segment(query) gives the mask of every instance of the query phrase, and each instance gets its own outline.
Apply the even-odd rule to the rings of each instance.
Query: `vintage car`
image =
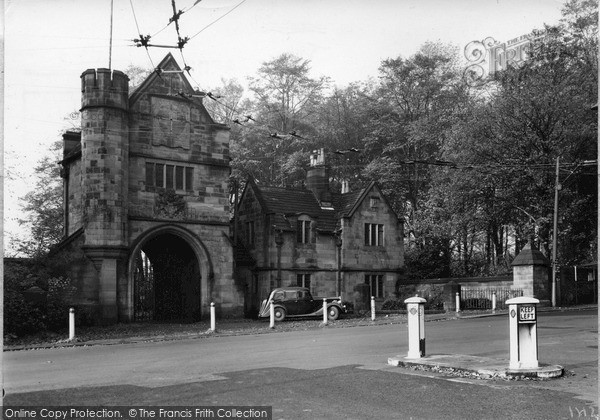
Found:
[[[274,302],[274,320],[281,321],[288,317],[296,317],[323,316],[323,298],[313,298],[308,288],[298,287],[284,287],[275,289],[272,291],[268,299],[263,300],[259,313],[259,318],[263,318],[270,317],[270,301]],[[326,297],[328,318],[330,320],[335,320],[339,318],[340,314],[346,312],[346,308],[343,304],[340,297]]]

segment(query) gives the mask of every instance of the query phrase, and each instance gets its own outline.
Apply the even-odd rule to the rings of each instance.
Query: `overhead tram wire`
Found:
[[[187,7],[180,11],[181,12],[179,16],[180,16],[184,13],[188,12],[192,9],[199,3],[203,0],[198,0],[191,6]],[[163,27],[158,31],[151,36],[152,37],[154,38],[155,37],[167,28],[172,23],[173,23],[172,19],[169,19],[169,22]]]
[[[231,13],[242,5],[246,0],[241,1],[231,9],[204,27],[192,36],[183,38],[181,36],[179,25],[179,20],[182,15],[197,5],[201,0],[195,1],[193,5],[183,10],[177,10],[175,0],[171,0],[171,5],[173,10],[173,14],[166,25],[160,30],[152,36],[150,35],[145,36],[141,33],[132,0],[130,2],[136,26],[140,39],[133,39],[137,47],[143,46],[145,49],[155,72],[160,76],[165,71],[156,67],[153,62],[149,53],[148,47],[167,48],[175,48],[179,49],[184,65],[184,69],[200,90],[196,91],[198,97],[204,97],[206,96],[234,114],[237,114],[237,110],[218,100],[221,97],[205,91],[193,77],[191,73],[191,68],[187,63],[183,54],[183,48],[186,43]],[[239,117],[231,120],[234,123],[243,126],[247,122],[252,121],[257,125],[265,127],[269,133],[269,137],[279,139],[283,139],[289,136],[302,139],[306,139],[293,131],[286,134],[280,133],[266,122],[262,123],[258,121],[251,115],[244,115],[245,121],[241,122]],[[175,23],[175,27],[178,38],[178,42],[176,46],[168,45],[150,44],[150,39],[168,27],[171,23]],[[192,94],[186,99],[190,99],[196,95]],[[184,96],[183,91],[179,96]]]
[[[244,3],[247,1],[243,0],[227,12],[203,28],[195,34],[188,39],[191,40],[197,36],[202,32],[225,17],[239,7]]]
[[[140,30],[137,18],[133,4],[133,0],[130,0],[130,3],[134,19],[136,25],[137,31],[140,37],[139,41],[143,44],[145,43],[144,47],[145,47],[146,52],[153,69],[155,69],[156,68],[148,50],[148,41],[150,38],[150,34],[146,37],[143,36]],[[135,43],[139,40],[134,40]]]

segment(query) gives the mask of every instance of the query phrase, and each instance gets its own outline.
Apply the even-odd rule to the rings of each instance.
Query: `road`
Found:
[[[273,405],[273,418],[411,418],[420,419],[485,418],[546,419],[580,417],[583,409],[587,416],[597,414],[598,378],[598,319],[596,311],[540,313],[538,328],[540,362],[564,365],[567,370],[567,377],[549,381],[476,380],[444,376],[436,373],[414,371],[387,365],[388,357],[407,353],[407,325],[385,325],[345,328],[326,328],[256,335],[220,336],[189,340],[7,352],[3,354],[5,404],[106,405]],[[508,320],[503,316],[426,323],[427,354],[465,354],[508,359]]]

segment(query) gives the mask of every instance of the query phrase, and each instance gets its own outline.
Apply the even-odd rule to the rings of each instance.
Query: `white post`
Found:
[[[405,300],[404,302],[407,306],[408,328],[408,334],[409,348],[407,358],[412,359],[418,359],[425,356],[425,343],[424,320],[424,307],[425,299],[418,297],[414,297]]]
[[[323,324],[326,325],[328,324],[328,313],[327,302],[325,298],[323,298]]]
[[[69,312],[69,340],[73,340],[75,337],[75,309],[70,307]]]
[[[373,295],[371,298],[371,320],[375,322],[376,316],[375,299]]]
[[[497,300],[496,293],[497,292],[493,291],[492,296],[492,311],[494,314],[496,310]]]
[[[456,298],[455,296],[456,306],[456,311],[457,313],[460,312],[460,296],[459,292],[456,292]]]
[[[211,324],[210,328],[213,333],[216,329],[215,309],[215,305],[214,302],[211,302],[210,306],[210,310]]]
[[[274,310],[274,305],[273,301],[270,301],[270,324],[269,328],[273,329],[275,327]]]

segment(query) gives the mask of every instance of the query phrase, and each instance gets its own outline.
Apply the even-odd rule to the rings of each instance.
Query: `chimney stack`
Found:
[[[329,180],[328,169],[326,165],[324,149],[320,149],[312,152],[310,159],[310,166],[307,172],[306,184],[308,189],[312,191],[323,207],[324,206],[329,207],[331,204],[331,194],[329,188]]]

